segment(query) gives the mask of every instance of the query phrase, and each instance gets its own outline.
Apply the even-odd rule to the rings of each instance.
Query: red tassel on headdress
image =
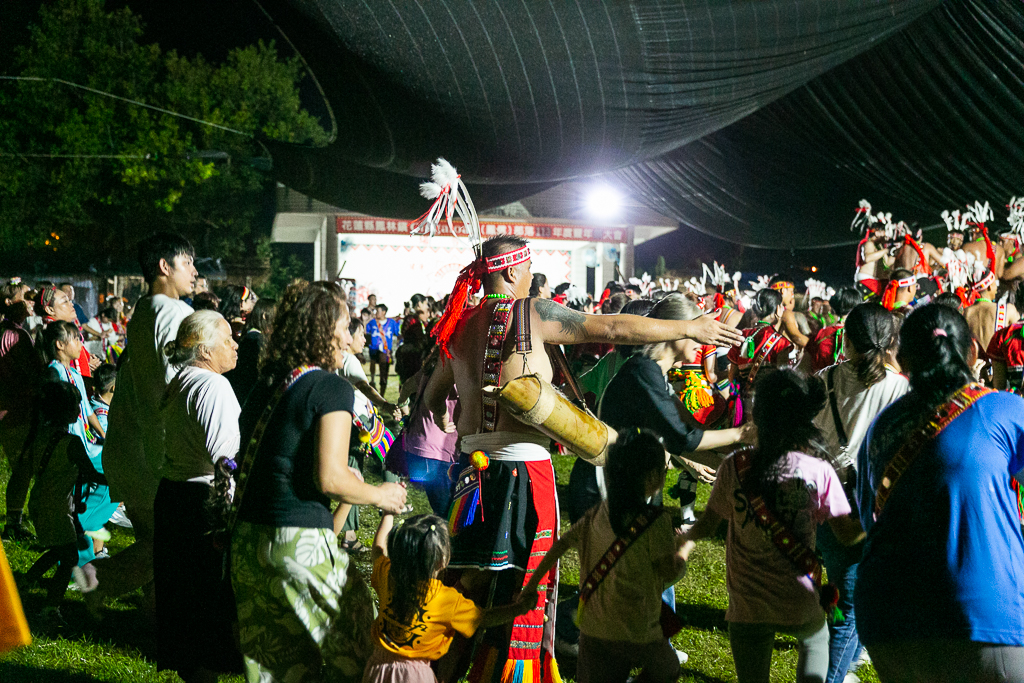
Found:
[[[924,273],[930,276],[932,273],[928,260],[919,244],[917,242],[911,235],[907,234],[904,239],[905,243],[914,248],[919,257],[919,262],[921,265]]]
[[[897,279],[891,279],[887,285],[884,291],[881,304],[887,310],[892,311],[895,304],[895,299],[897,291],[899,287]]]
[[[986,244],[986,254],[989,260],[989,267],[994,273],[995,255],[993,246],[990,240],[986,226],[982,222],[976,225],[980,229]]]
[[[973,303],[973,292],[968,292],[962,287],[957,287],[954,293],[960,300],[964,308],[970,307]]]
[[[714,295],[713,302],[713,308],[717,310],[723,308],[726,303],[725,298],[721,292],[716,291]]]
[[[448,343],[466,307],[470,294],[478,291],[481,286],[481,279],[486,270],[482,259],[477,259],[462,270],[459,274],[443,314],[434,327],[432,334],[437,341],[442,353],[448,358],[452,357],[448,349]]]

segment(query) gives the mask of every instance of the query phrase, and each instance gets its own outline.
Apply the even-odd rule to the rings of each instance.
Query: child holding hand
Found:
[[[511,621],[536,605],[536,590],[531,601],[523,599],[506,606],[483,609],[451,587],[444,586],[438,578],[448,565],[450,554],[447,521],[433,515],[417,515],[408,519],[395,530],[393,515],[383,514],[372,547],[373,566],[371,582],[380,599],[380,612],[372,627],[375,649],[364,671],[363,683],[436,683],[436,678],[430,664],[447,652],[456,633],[470,638],[478,628],[486,628]]]
[[[666,683],[677,680],[681,660],[661,628],[662,592],[683,577],[686,567],[670,514],[661,507],[648,504],[648,500],[663,487],[667,463],[666,452],[659,439],[648,431],[624,430],[609,451],[606,472],[607,500],[593,507],[556,542],[539,565],[523,595],[533,595],[540,580],[570,547],[580,548],[581,587],[579,615],[580,641],[576,680],[580,683],[626,681],[632,668],[642,667],[640,680]]]

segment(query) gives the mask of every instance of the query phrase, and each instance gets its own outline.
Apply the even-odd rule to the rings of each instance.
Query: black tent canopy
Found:
[[[336,137],[327,147],[317,149],[270,143],[276,178],[307,194],[351,210],[410,217],[426,208],[414,189],[434,158],[444,155],[458,167],[480,206],[494,205],[523,197],[565,179],[608,173],[651,207],[692,227],[744,244],[798,247],[842,243],[856,202],[862,195],[898,217],[933,223],[939,211],[978,198],[1000,205],[1021,184],[1024,44],[1024,6],[1016,0],[717,0],[554,2],[460,0],[354,3],[341,0],[265,0],[262,7],[308,63],[331,110]]]

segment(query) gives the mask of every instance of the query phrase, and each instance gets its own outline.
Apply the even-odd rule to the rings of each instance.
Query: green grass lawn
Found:
[[[24,583],[24,574],[41,553],[25,544],[7,541],[3,545],[19,586],[33,636],[33,644],[0,657],[0,680],[4,683],[37,683],[43,681],[82,683],[93,681],[125,682],[180,681],[174,673],[156,672],[153,628],[140,614],[141,592],[108,603],[104,620],[96,625],[89,620],[79,594],[69,590],[63,612],[68,625],[57,628],[39,618],[44,596],[42,589],[29,589]],[[728,600],[725,583],[725,552],[722,538],[699,543],[691,558],[686,577],[676,585],[677,610],[685,626],[672,642],[690,656],[679,680],[697,682],[736,681],[724,618]],[[796,641],[781,635],[776,639],[771,681],[794,681],[797,656]],[[580,568],[577,554],[571,550],[561,563],[562,598],[571,595],[579,581]],[[378,520],[376,509],[364,508],[360,538],[365,545],[370,545]],[[554,456],[559,491],[565,491],[572,463],[571,457]],[[115,527],[110,545],[112,555],[131,543],[131,533]],[[418,513],[430,511],[424,493],[414,490],[410,498]],[[0,456],[0,513],[8,475],[6,459]],[[701,484],[698,493],[698,511],[705,505],[711,487]],[[868,665],[857,672],[864,681],[878,681]],[[563,677],[572,681],[571,662],[563,662]],[[358,564],[368,578],[370,569],[367,554]],[[389,387],[388,398],[393,400],[397,392],[396,382]],[[223,678],[227,681],[243,681],[241,677]],[[669,483],[673,482],[676,473],[669,472]]]

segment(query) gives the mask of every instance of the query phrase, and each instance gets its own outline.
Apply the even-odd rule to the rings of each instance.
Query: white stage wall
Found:
[[[416,292],[440,299],[450,293],[458,274],[472,259],[472,250],[457,245],[453,239],[438,236],[428,240],[417,237],[392,237],[343,234],[338,246],[341,277],[356,279],[358,308],[365,306],[369,294],[376,293],[378,302],[386,304],[389,308],[389,314],[400,315],[403,303]],[[572,279],[572,255],[570,248],[556,248],[563,245],[541,244],[555,248],[542,248],[534,241],[532,255],[532,271],[546,274],[552,286]],[[384,240],[404,243],[380,244]]]

